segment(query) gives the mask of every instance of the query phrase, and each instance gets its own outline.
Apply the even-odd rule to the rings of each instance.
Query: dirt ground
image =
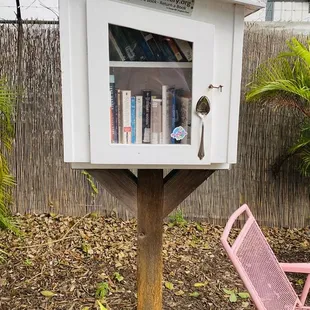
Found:
[[[23,235],[19,237],[0,230],[0,310],[26,310],[50,309],[83,310],[99,309],[98,299],[108,310],[136,310],[136,224],[134,220],[126,222],[112,217],[101,217],[94,214],[81,218],[64,217],[52,214],[36,216],[35,215],[18,217]],[[164,275],[163,290],[164,310],[177,309],[255,309],[245,294],[242,299],[237,293],[246,291],[222,248],[219,238],[224,228],[204,223],[193,223],[175,222],[164,225]],[[280,261],[289,261],[310,262],[310,229],[276,229],[262,229]],[[299,292],[302,287],[304,278],[300,275],[290,278]],[[227,290],[234,291],[237,301],[228,294]]]

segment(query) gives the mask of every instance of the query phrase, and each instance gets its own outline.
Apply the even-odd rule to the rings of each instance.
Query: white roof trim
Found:
[[[239,4],[244,6],[245,8],[245,16],[249,15],[255,12],[260,9],[265,7],[266,5],[267,0],[221,0],[222,2]]]

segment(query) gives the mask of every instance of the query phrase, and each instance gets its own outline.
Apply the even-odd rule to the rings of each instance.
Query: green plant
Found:
[[[83,170],[82,173],[86,178],[86,179],[88,182],[92,190],[92,193],[91,194],[93,197],[97,195],[99,191],[98,190],[98,189],[93,178],[87,171]]]
[[[15,185],[15,181],[13,177],[10,172],[6,157],[11,150],[14,136],[14,127],[12,123],[12,117],[14,109],[13,103],[15,96],[13,92],[9,88],[6,81],[4,79],[0,79],[0,228],[8,229],[16,233],[20,233],[10,213],[9,206],[12,202],[12,189]]]
[[[102,282],[97,284],[97,288],[96,290],[95,297],[101,300],[105,300],[104,299],[107,295],[108,294],[110,289],[109,288],[109,284],[106,282]]]
[[[0,249],[0,263],[5,261],[5,256],[8,256],[9,254],[3,250]]]
[[[237,290],[236,289],[232,290],[223,289],[224,292],[232,303],[237,302],[238,298],[245,299],[249,299],[250,296],[248,292],[237,292]]]
[[[27,258],[26,259],[24,262],[25,265],[28,266],[33,266],[33,261],[32,263],[31,259]]]
[[[118,272],[116,272],[114,273],[114,277],[118,282],[122,282],[124,279],[124,277]]]
[[[169,226],[171,227],[175,226],[182,227],[186,226],[187,222],[184,218],[184,216],[182,210],[177,210],[173,215],[169,216]]]
[[[101,302],[97,300],[97,303],[99,307],[99,310],[107,310],[107,308],[103,306]]]
[[[254,101],[273,106],[274,108],[287,107],[298,111],[301,119],[300,124],[298,140],[288,149],[286,154],[274,166],[274,172],[277,172],[285,160],[292,156],[300,158],[300,170],[303,175],[310,176],[310,39],[305,46],[295,38],[292,38],[287,44],[289,51],[281,53],[274,58],[270,59],[265,63],[260,65],[256,71],[252,82],[248,85],[249,89],[246,96],[248,102]]]

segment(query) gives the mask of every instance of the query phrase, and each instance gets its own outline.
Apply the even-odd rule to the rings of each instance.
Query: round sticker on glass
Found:
[[[186,131],[182,126],[178,126],[180,127],[176,127],[171,134],[171,137],[177,140],[178,141],[179,141],[185,138],[188,133]]]

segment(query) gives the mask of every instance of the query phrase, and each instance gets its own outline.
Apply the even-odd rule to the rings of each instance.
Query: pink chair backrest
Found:
[[[238,272],[251,296],[258,310],[293,310],[300,301],[279,263],[247,205],[242,205],[231,217],[227,223],[222,236],[221,241],[231,260]],[[239,216],[246,211],[248,218],[246,222],[232,246],[228,242],[229,234],[234,223]]]

